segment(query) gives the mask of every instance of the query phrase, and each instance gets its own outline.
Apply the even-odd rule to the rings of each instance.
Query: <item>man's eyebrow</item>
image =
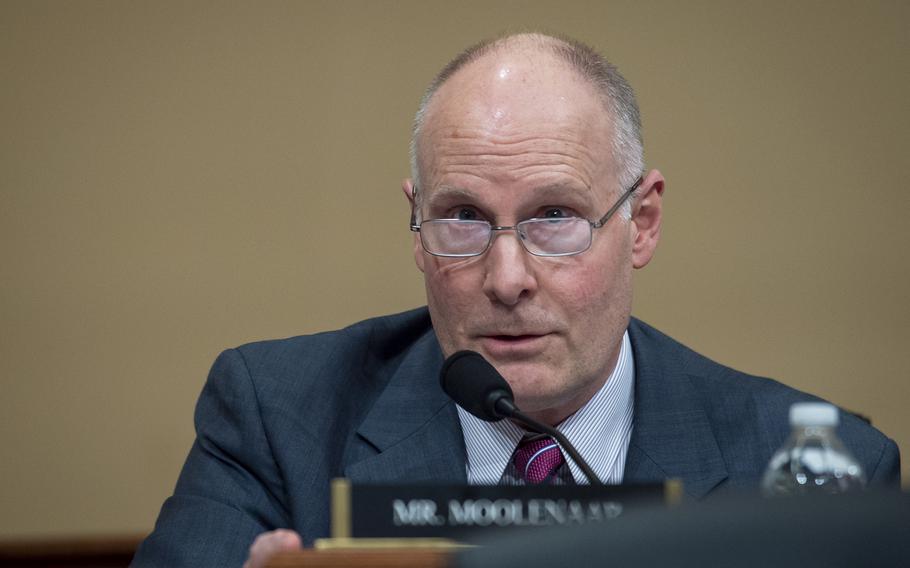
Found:
[[[578,184],[561,183],[557,183],[536,187],[531,190],[536,197],[541,197],[564,198],[568,197],[579,198],[589,198],[592,194],[591,188],[587,186],[583,186]]]
[[[548,198],[557,200],[568,198],[590,198],[592,193],[589,187],[576,184],[556,183],[533,187],[529,191],[529,195],[536,199]],[[424,195],[428,204],[441,201],[474,200],[478,198],[478,192],[455,186],[441,185]]]
[[[427,203],[430,204],[440,201],[467,200],[474,199],[477,197],[476,193],[466,189],[454,186],[440,185],[431,191],[424,194]]]

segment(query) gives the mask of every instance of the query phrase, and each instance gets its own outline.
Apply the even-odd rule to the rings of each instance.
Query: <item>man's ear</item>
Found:
[[[633,237],[632,255],[633,265],[636,269],[646,266],[653,256],[659,240],[662,215],[662,196],[665,186],[665,181],[661,173],[657,170],[651,170],[646,174],[639,190],[639,197],[633,202],[632,221],[635,231]]]
[[[416,222],[416,213],[417,211],[415,199],[415,188],[411,178],[405,178],[402,183],[402,190],[408,201],[411,212],[410,223]],[[422,247],[420,241],[420,236],[419,232],[415,232],[413,241],[415,262],[419,270],[424,271],[424,256]]]
[[[414,209],[414,186],[412,180],[409,178],[405,178],[402,182],[401,188],[409,203],[413,211]]]

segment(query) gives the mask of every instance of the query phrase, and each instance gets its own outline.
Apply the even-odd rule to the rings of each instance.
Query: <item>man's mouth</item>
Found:
[[[549,334],[538,334],[498,334],[484,335],[480,337],[480,344],[483,350],[494,358],[509,358],[533,356],[541,351],[544,347]]]

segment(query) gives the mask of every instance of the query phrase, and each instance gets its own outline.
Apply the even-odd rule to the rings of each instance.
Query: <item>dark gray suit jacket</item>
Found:
[[[137,566],[240,566],[256,534],[284,526],[298,531],[308,543],[329,533],[329,481],[336,477],[348,477],[355,483],[388,482],[466,482],[464,442],[455,406],[440,389],[437,377],[443,358],[426,309],[365,321],[340,331],[251,344],[222,353],[213,366],[194,414],[197,436],[172,496],[165,501],[153,533],[143,542],[133,562]],[[767,461],[789,434],[787,413],[791,403],[814,398],[767,379],[748,376],[710,361],[634,318],[628,326],[636,368],[634,426],[625,468],[625,482],[660,481],[670,477],[681,478],[688,496],[697,499],[730,489],[755,487]],[[839,434],[863,465],[872,484],[899,484],[899,453],[895,443],[857,418],[844,413]]]

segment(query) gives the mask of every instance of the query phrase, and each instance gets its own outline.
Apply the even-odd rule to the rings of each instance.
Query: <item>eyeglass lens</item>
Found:
[[[532,219],[521,222],[515,228],[524,247],[533,254],[544,255],[559,255],[576,253],[585,250],[590,246],[591,236],[590,223],[583,218],[574,218]],[[441,219],[424,221],[421,226],[421,236],[424,248],[432,254],[451,256],[471,256],[483,253],[490,244],[494,229],[485,221]]]

